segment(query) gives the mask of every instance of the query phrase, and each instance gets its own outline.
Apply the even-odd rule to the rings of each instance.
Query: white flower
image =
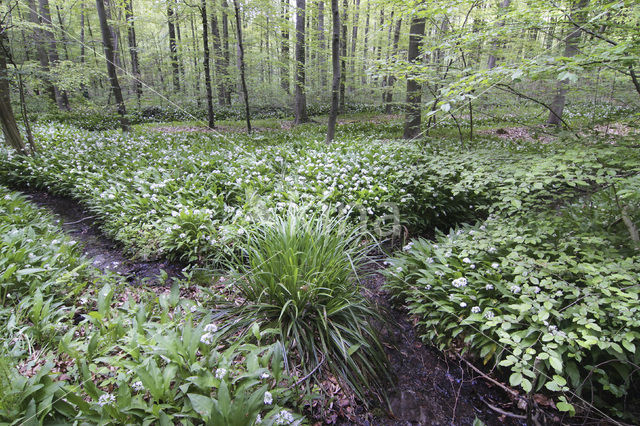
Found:
[[[495,253],[497,249],[494,247],[490,247],[488,250],[489,253]]]
[[[479,306],[475,306],[471,308],[471,312],[474,313],[480,313],[481,309]]]
[[[467,285],[468,282],[466,278],[465,277],[461,277],[452,281],[452,285],[457,288],[463,287]]]
[[[294,420],[293,415],[289,412],[285,410],[282,410],[274,416],[274,424],[280,425],[284,425],[291,424]]]
[[[182,239],[184,239],[186,237],[186,233],[182,233],[178,236]]]
[[[429,290],[433,287],[430,285],[429,285],[425,286],[426,291],[427,290]]]
[[[494,288],[493,284],[487,284],[485,287],[486,290],[490,290],[494,289]]]
[[[471,264],[470,267],[471,269],[475,269],[476,265],[475,267],[475,264]]]
[[[463,262],[468,264],[472,262],[471,261],[468,257],[464,257],[466,258],[463,258],[462,262],[463,260]]]
[[[264,404],[268,405],[272,404],[273,400],[272,394],[268,391],[264,393],[264,401],[263,399]]]
[[[209,333],[206,333],[202,335],[200,339],[201,342],[208,345],[212,344],[214,340],[214,336],[213,335]]]
[[[520,293],[521,289],[519,286],[515,285],[511,286],[510,290],[515,294]]]
[[[460,305],[460,307],[464,307],[463,308],[467,306],[467,303],[465,302],[461,302]]]
[[[434,263],[434,259],[431,257],[430,257],[426,259],[426,261],[429,265],[430,264]]]
[[[209,324],[204,327],[204,331],[211,333],[213,333],[217,332],[218,328],[216,324],[212,323],[210,324]]]
[[[270,377],[270,374],[267,372],[265,372],[260,375],[261,380],[262,379],[266,379]]]
[[[137,381],[132,384],[133,391],[140,391],[144,390],[144,387],[141,381]]]
[[[198,308],[197,305],[192,305],[190,308],[190,312],[192,313],[196,312]]]
[[[495,269],[498,269],[499,265],[497,262],[495,262],[491,264],[491,267]]]
[[[409,242],[408,244],[403,247],[403,251],[409,251],[412,247],[414,243],[413,242]]]
[[[102,406],[106,405],[110,405],[114,404],[116,400],[115,396],[111,395],[112,394],[105,393],[100,396],[98,401],[98,405]]]
[[[227,370],[223,368],[218,368],[215,373],[215,377],[218,379],[222,380],[226,375],[227,374]]]
[[[533,290],[535,294],[536,294],[540,293],[541,289],[540,287],[536,286],[532,288],[534,289]]]
[[[494,313],[491,311],[487,311],[484,316],[488,319],[490,319],[494,318]]]
[[[262,422],[262,418],[260,414],[258,414],[255,421],[255,424],[261,424]]]

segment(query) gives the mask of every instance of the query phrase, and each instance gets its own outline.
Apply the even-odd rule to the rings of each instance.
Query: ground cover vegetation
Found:
[[[7,0],[0,2],[0,174],[0,421],[10,424],[296,424],[336,420],[336,406],[347,421],[371,422],[394,407],[388,350],[383,339],[389,316],[374,300],[387,297],[410,318],[424,343],[438,347],[511,395],[513,405],[486,406],[500,414],[497,421],[584,421],[633,422],[640,416],[638,303],[640,196],[639,113],[640,5],[630,1],[561,0],[444,1],[310,0],[95,1]],[[181,277],[160,276],[162,283],[131,286],[123,276],[98,270],[46,211],[36,207],[18,191],[38,190],[73,200],[86,208],[102,233],[133,259],[166,259],[185,266]],[[362,285],[372,275],[385,282],[381,290]],[[456,422],[457,396],[451,418],[434,422]],[[417,422],[394,412],[398,421]]]

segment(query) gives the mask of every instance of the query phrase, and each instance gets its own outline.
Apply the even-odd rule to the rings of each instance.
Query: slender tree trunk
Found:
[[[569,82],[566,79],[558,82],[557,91],[551,104],[551,110],[547,122],[549,124],[559,126],[562,122],[562,117],[565,105]],[[578,46],[582,30],[578,27],[572,27],[565,40],[565,47],[563,56],[568,58],[575,56],[578,52]],[[576,0],[573,4],[571,12],[571,20],[579,24],[583,22],[585,17],[585,8],[587,7],[589,0]]]
[[[214,6],[214,9],[211,14],[210,20],[214,55],[214,59],[216,74],[218,85],[218,104],[223,107],[226,103],[226,97],[224,80],[223,75],[223,56],[220,35],[217,17],[217,11]]]
[[[363,40],[363,62],[362,75],[361,82],[363,86],[367,84],[367,75],[366,75],[368,56],[369,33],[370,21],[370,0],[367,0],[367,5],[366,12],[364,33]]]
[[[281,32],[282,41],[281,42],[281,88],[288,94],[290,93],[289,78],[289,6],[289,0],[282,0],[282,9]]]
[[[351,50],[351,63],[350,70],[352,85],[350,88],[350,94],[355,89],[356,83],[356,79],[355,68],[357,55],[356,57],[357,38],[358,36],[359,12],[360,0],[355,0],[354,5],[354,13],[352,29]]]
[[[331,7],[333,20],[332,43],[332,66],[333,78],[332,85],[331,108],[328,124],[326,142],[329,143],[334,139],[336,123],[338,114],[339,102],[340,71],[340,31],[341,27],[338,0],[331,0]]]
[[[324,0],[318,0],[318,21],[317,25],[318,39],[318,46],[319,50],[318,57],[318,64],[320,79],[320,87],[324,89],[327,85],[327,77],[325,65],[325,40],[324,5]]]
[[[208,128],[215,128],[212,93],[210,65],[210,56],[208,34],[208,20],[206,4],[208,0],[201,0],[201,8],[200,6],[202,25],[204,59],[203,57],[205,80],[205,86],[207,102]]]
[[[67,45],[68,45],[64,23],[62,19],[59,5],[56,5],[56,8],[57,16],[61,32],[63,50],[65,54],[65,60],[70,60],[70,58]]]
[[[497,60],[495,54],[500,44],[498,40],[494,40],[492,44],[492,52],[489,56],[487,66],[490,69],[495,68]],[[499,6],[500,8],[499,15],[502,16],[505,14],[509,6],[510,6],[511,0],[503,0]],[[498,28],[504,27],[505,23],[504,17],[497,24]]]
[[[37,56],[42,70],[45,89],[49,97],[54,104],[57,104],[56,91],[50,80],[50,75],[49,60],[45,46],[45,41],[41,28],[34,28],[34,34]],[[28,4],[30,20],[33,24],[41,25],[37,6],[35,0],[28,0]]]
[[[295,48],[296,64],[295,110],[295,124],[308,122],[308,118],[306,104],[305,71],[306,66],[305,55],[305,24],[306,0],[296,0],[296,44]]]
[[[386,45],[387,45],[387,56],[388,58],[392,50],[391,45],[392,41],[391,41],[393,25],[394,11],[392,10],[389,18],[388,33]],[[382,79],[382,104],[386,103],[389,75],[386,73]]]
[[[49,4],[49,0],[39,0],[40,11],[40,15],[43,25],[46,29],[42,32],[47,41],[46,43],[49,62],[55,66],[59,63],[59,59],[57,51],[57,45],[52,24]],[[54,85],[56,100],[58,107],[62,110],[70,110],[68,98],[66,92],[58,90]]]
[[[134,78],[134,90],[136,94],[138,105],[140,107],[142,91],[142,86],[137,47],[136,35],[134,22],[133,6],[132,4],[133,0],[124,0],[125,11],[125,15],[127,23],[129,52],[130,52],[132,73]]]
[[[385,113],[390,114],[391,112],[393,96],[393,87],[395,83],[396,79],[395,75],[392,73],[387,76],[387,85],[386,96],[384,100],[385,104]],[[397,21],[394,33],[393,40],[392,55],[396,55],[398,50],[399,41],[401,28],[402,24],[402,17]]]
[[[123,131],[128,131],[129,125],[126,115],[126,109],[122,95],[121,89],[118,80],[115,64],[113,44],[111,38],[111,33],[107,21],[104,0],[96,0],[98,17],[100,22],[103,43],[106,60],[107,69],[113,95],[117,105],[117,109],[120,116],[121,126]]]
[[[225,86],[225,93],[226,97],[225,101],[226,105],[231,105],[231,91],[232,93],[229,77],[230,51],[229,46],[229,35],[228,5],[227,0],[222,0],[221,6],[222,28],[223,54],[224,58],[223,65],[223,78]]]
[[[17,126],[11,105],[9,84],[7,68],[7,59],[9,55],[9,46],[6,37],[6,30],[0,21],[0,122],[4,136],[5,142],[21,154],[26,154],[26,149],[24,142]]]
[[[348,7],[348,0],[343,0],[343,6],[342,27],[342,31],[340,43],[341,53],[341,70],[340,77],[339,100],[339,108],[341,112],[344,112],[345,106],[346,77],[346,67],[347,45],[347,29]]]
[[[235,14],[237,35],[238,53],[238,63],[240,74],[241,89],[242,91],[245,108],[247,132],[251,134],[251,127],[249,103],[248,93],[245,76],[244,48],[242,38],[242,31],[240,11],[238,0],[234,0]]]
[[[80,63],[84,65],[86,61],[85,38],[85,7],[84,0],[82,0],[80,4]],[[83,96],[86,100],[90,98],[88,89],[86,85],[82,84],[81,88]]]
[[[421,85],[413,76],[409,76],[407,83],[407,106],[404,129],[404,139],[415,139],[420,135],[421,121],[421,93],[422,89]],[[425,17],[414,15],[411,20],[409,45],[408,52],[408,62],[411,64],[416,62],[420,52],[420,47],[425,31]]]
[[[119,38],[117,32],[113,27],[109,26],[110,34],[112,43],[112,47],[114,56],[114,63],[116,70],[120,69],[121,67],[119,51]],[[107,23],[112,20],[111,11],[112,5],[110,0],[104,0],[105,10],[106,15]]]
[[[193,12],[190,12],[190,21],[193,55],[192,53],[193,61],[193,68],[195,84],[195,96],[198,108],[201,106],[200,87],[200,76],[198,64],[198,60],[199,56],[197,39],[195,33],[195,27],[194,23]]]
[[[180,72],[178,63],[177,52],[176,36],[175,29],[175,15],[171,1],[172,0],[167,0],[167,19],[169,35],[169,42],[170,58],[172,70],[174,92],[180,92],[180,79],[179,74]]]

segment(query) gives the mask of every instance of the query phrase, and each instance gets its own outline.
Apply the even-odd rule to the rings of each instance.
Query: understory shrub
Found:
[[[439,233],[433,241],[419,239],[407,244],[404,252],[393,257],[387,270],[388,288],[417,318],[422,338],[446,349],[458,341],[466,353],[508,372],[510,385],[520,387],[527,393],[543,389],[557,393],[556,406],[563,411],[574,411],[573,404],[584,406],[582,398],[609,412],[620,416],[633,411],[640,359],[639,286],[640,262],[638,247],[621,221],[621,198],[629,218],[637,224],[640,217],[637,177],[617,181],[618,191],[609,186],[588,197],[580,197],[551,211],[530,211],[519,215],[490,217],[474,226],[461,226],[447,234]]]
[[[363,239],[362,230],[348,225],[345,220],[332,218],[327,214],[310,214],[303,209],[291,208],[284,217],[274,216],[271,222],[250,229],[236,266],[238,277],[233,284],[244,304],[230,309],[233,315],[244,320],[235,323],[235,327],[246,327],[247,323],[258,322],[264,327],[276,329],[286,348],[288,369],[317,383],[323,379],[323,369],[345,382],[365,404],[368,393],[372,391],[382,400],[386,394],[386,387],[390,382],[388,362],[371,321],[383,322],[381,316],[361,293],[358,271],[366,266],[366,251],[370,248]]]

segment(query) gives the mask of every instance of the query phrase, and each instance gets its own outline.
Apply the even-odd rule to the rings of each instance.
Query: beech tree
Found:
[[[305,59],[305,9],[306,7],[305,0],[296,0],[296,44],[295,48],[296,64],[295,109],[295,124],[303,123],[308,121],[306,104],[305,71],[306,66]]]
[[[413,139],[419,136],[421,128],[421,110],[420,106],[422,97],[422,89],[421,85],[414,77],[410,76],[407,80],[406,97],[407,104],[403,138],[408,139]],[[409,46],[408,49],[408,63],[413,65],[419,57],[421,41],[425,33],[425,23],[426,17],[416,12],[411,18]]]

